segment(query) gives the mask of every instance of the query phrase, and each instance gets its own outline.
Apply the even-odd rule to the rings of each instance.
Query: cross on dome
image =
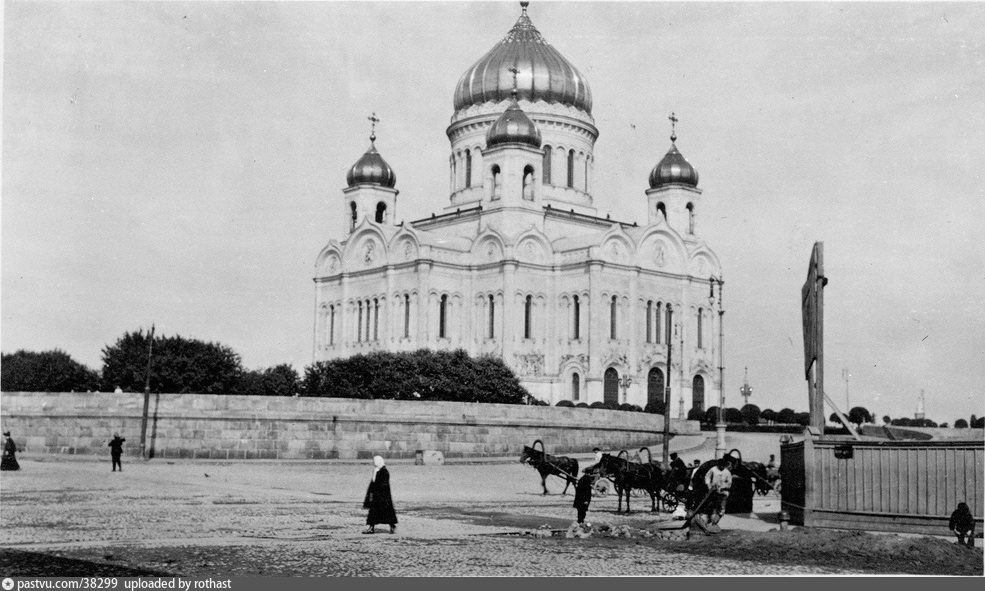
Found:
[[[672,124],[672,133],[670,137],[672,143],[676,142],[677,137],[676,134],[676,123],[680,120],[676,117],[673,111],[668,118]]]
[[[519,73],[519,69],[515,65],[507,69],[513,74],[513,82],[512,97],[514,101],[517,101],[518,95],[518,86],[517,77]]]
[[[380,119],[376,117],[375,112],[373,112],[370,117],[366,118],[371,122],[371,137],[370,135],[371,142],[375,142],[376,137],[375,134],[375,127],[378,122],[380,122]]]

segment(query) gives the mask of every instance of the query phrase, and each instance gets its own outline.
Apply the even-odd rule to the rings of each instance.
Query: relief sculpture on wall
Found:
[[[544,364],[544,354],[516,354],[515,357],[517,370],[520,375],[533,376],[538,376],[543,374]]]

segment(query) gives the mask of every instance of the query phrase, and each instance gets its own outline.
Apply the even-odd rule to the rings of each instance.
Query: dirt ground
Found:
[[[617,514],[614,496],[595,497],[587,518],[597,532],[605,525],[631,533],[631,537],[591,537],[575,539],[549,535],[550,530],[563,531],[573,523],[572,493],[561,496],[562,481],[548,479],[551,494],[541,495],[540,478],[532,469],[514,462],[425,466],[394,462],[389,465],[399,519],[397,534],[361,535],[366,512],[360,506],[371,469],[368,465],[333,462],[124,462],[124,473],[109,473],[109,462],[99,459],[23,458],[21,472],[0,475],[0,570],[5,576],[158,575],[211,576],[583,576],[895,574],[983,575],[982,548],[969,549],[942,538],[813,529],[778,530],[775,518],[779,500],[771,496],[756,498],[753,515],[725,516],[722,534],[673,541],[644,536],[671,516],[649,511],[649,501],[635,497],[632,515]]]

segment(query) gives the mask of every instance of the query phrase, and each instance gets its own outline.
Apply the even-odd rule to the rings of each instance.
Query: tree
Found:
[[[872,423],[873,421],[871,413],[863,407],[852,407],[848,414],[849,421],[857,425],[860,425],[864,423]]]
[[[944,422],[939,425],[940,428],[949,428],[949,424],[946,422]]]
[[[171,337],[155,336],[153,342],[150,382],[151,389],[156,392],[181,393],[226,394],[234,391],[239,382],[242,371],[240,356],[230,348],[224,345],[176,336]],[[147,369],[149,336],[141,331],[123,334],[116,343],[103,349],[103,383],[107,388],[118,386],[130,391],[143,391]]]
[[[743,420],[750,425],[756,425],[760,422],[761,413],[760,409],[757,405],[751,404],[745,404],[740,410]]]
[[[968,428],[969,424],[968,423],[965,419],[961,418],[954,421],[954,428],[959,429],[964,429]]]
[[[470,357],[464,350],[436,351],[421,349],[413,352],[378,352],[341,359],[318,362],[306,368],[301,390],[308,396],[320,396],[375,399],[434,400],[518,404],[544,404],[529,395],[510,368],[499,358],[491,356]]]
[[[247,370],[243,371],[235,391],[237,394],[248,395],[279,396],[294,396],[299,393],[300,379],[296,370],[290,364],[283,364],[262,370]]]
[[[705,411],[703,423],[708,424],[714,425],[718,423],[719,417],[719,406],[711,406]]]
[[[731,424],[738,424],[743,422],[743,416],[739,409],[733,407],[729,407],[724,410],[723,415],[723,419],[726,423]]]
[[[557,402],[555,406],[560,407],[568,407],[573,408],[575,405],[573,401],[569,400],[561,400]]]
[[[694,421],[702,421],[705,414],[703,410],[698,407],[692,407],[689,411],[687,415],[687,420]]]
[[[829,422],[836,424],[841,424],[840,418],[839,417],[837,413],[833,412],[829,417]]]
[[[889,415],[885,415],[882,417],[882,421],[884,425],[888,425],[891,424],[891,418]]]
[[[796,424],[796,413],[792,409],[788,408],[782,408],[777,414],[776,422],[783,424]]]
[[[811,421],[811,417],[809,412],[802,412],[800,413],[796,413],[794,418],[794,422],[802,426],[809,426]]]
[[[891,426],[912,426],[912,420],[906,417],[902,417],[891,420]]]
[[[777,420],[777,413],[773,410],[768,408],[763,410],[760,414],[760,418],[764,421],[771,424]]]
[[[23,391],[28,392],[62,392],[95,390],[99,388],[100,379],[98,373],[74,360],[66,352],[56,349],[51,351],[37,352],[19,350],[12,354],[0,354],[0,389],[9,392]]]

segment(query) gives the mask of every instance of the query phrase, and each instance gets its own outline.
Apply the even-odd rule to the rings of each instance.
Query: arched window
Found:
[[[666,221],[666,217],[667,217],[665,204],[662,202],[658,202],[657,207],[657,211]]]
[[[365,339],[368,343],[371,339],[370,337],[371,333],[371,304],[370,300],[365,300]]]
[[[378,341],[378,335],[379,313],[379,303],[378,299],[373,299],[373,341]]]
[[[494,295],[490,294],[488,297],[489,303],[488,331],[488,338],[493,339],[495,334],[494,330],[495,322],[495,300]]]
[[[588,186],[589,179],[589,158],[585,156],[584,165],[584,190],[588,193],[589,185]]]
[[[653,304],[652,300],[646,302],[646,343],[652,343],[652,328],[653,320],[652,316],[653,310]]]
[[[697,348],[699,349],[703,348],[703,311],[700,307],[697,312],[696,322],[696,326]]]
[[[688,211],[688,217],[689,225],[688,223],[689,230],[689,234],[694,234],[694,225],[695,221],[694,214],[694,207],[693,203],[689,203],[685,206]]]
[[[410,298],[409,294],[404,294],[404,338],[409,338],[410,326]]]
[[[351,221],[350,230],[354,230],[356,226],[357,222],[357,206],[354,201],[350,203],[351,217]]]
[[[619,378],[617,370],[610,367],[604,372],[603,395],[604,402],[611,402],[618,403],[618,398]]]
[[[385,223],[386,219],[386,213],[387,207],[384,202],[379,202],[376,208],[375,221],[378,223]]]
[[[532,327],[532,295],[527,295],[525,300],[524,309],[524,338],[531,339]]]
[[[549,146],[544,146],[543,168],[542,176],[543,184],[547,185],[551,184],[551,166],[552,148]]]
[[[658,302],[656,306],[655,317],[654,316],[655,324],[655,341],[658,345],[662,342],[661,329],[662,303]]]
[[[647,389],[647,403],[661,402],[665,402],[665,395],[664,376],[662,371],[658,368],[651,368],[648,374]]]
[[[447,305],[448,295],[442,295],[440,299],[439,308],[439,338],[446,338],[446,323]]]
[[[492,200],[497,200],[501,198],[501,185],[502,181],[500,168],[497,164],[492,167],[492,173],[493,189]]]
[[[617,339],[617,296],[612,296],[610,307],[610,339]]]
[[[579,296],[575,295],[573,298],[573,339],[580,339],[580,301]]]
[[[691,408],[697,408],[701,410],[705,410],[704,391],[704,378],[700,375],[695,375],[692,382],[693,403]]]
[[[472,165],[472,155],[470,150],[466,148],[465,155],[465,187],[467,188],[471,187]]]
[[[524,168],[524,172],[522,182],[522,198],[527,201],[534,201],[533,180],[534,171],[533,167],[529,165]]]
[[[330,319],[329,324],[329,345],[334,345],[334,338],[335,316],[336,310],[334,305],[329,307],[329,315]]]
[[[578,373],[573,373],[571,380],[571,399],[574,401],[578,401],[580,396],[580,377]]]
[[[357,342],[362,342],[362,334],[363,312],[363,306],[361,301],[357,302],[358,310],[357,335]]]
[[[567,166],[567,187],[572,188],[574,187],[574,168],[575,152],[572,148],[568,153]]]

